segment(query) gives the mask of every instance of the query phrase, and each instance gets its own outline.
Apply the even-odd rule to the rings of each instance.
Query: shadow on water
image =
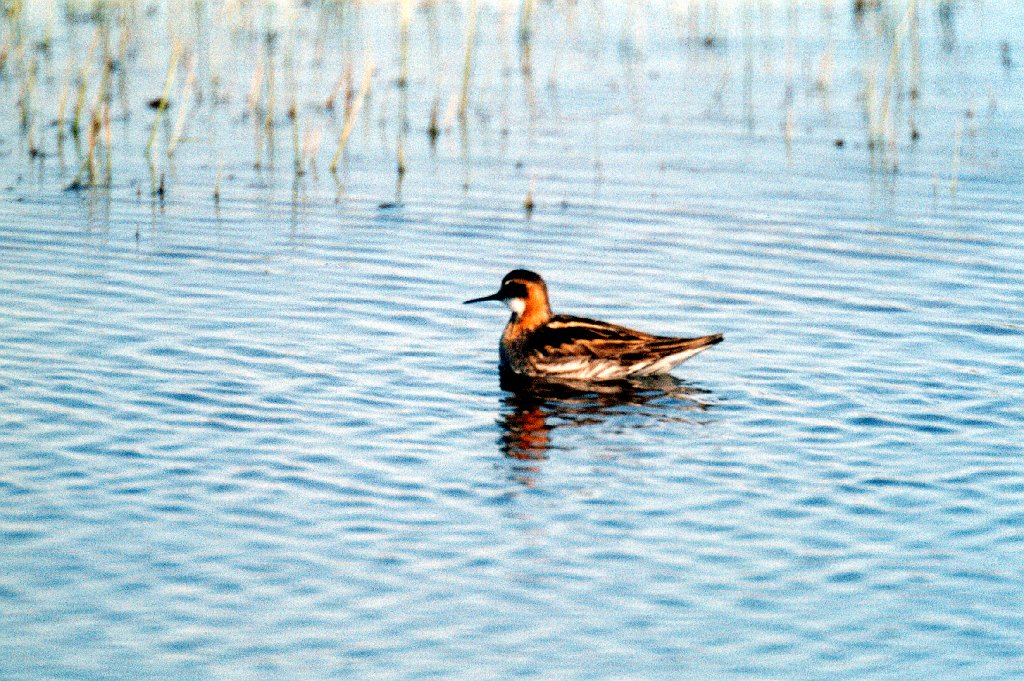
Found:
[[[503,397],[501,414],[498,421],[502,431],[500,442],[502,452],[507,458],[520,462],[517,466],[518,479],[528,485],[532,484],[532,476],[540,471],[539,462],[549,459],[549,452],[558,448],[551,443],[553,431],[576,428],[593,428],[617,420],[628,423],[627,427],[643,428],[652,423],[678,422],[699,425],[704,421],[699,416],[716,405],[711,391],[688,384],[674,377],[666,375],[603,383],[559,382],[532,380],[502,373],[500,387],[508,393]]]

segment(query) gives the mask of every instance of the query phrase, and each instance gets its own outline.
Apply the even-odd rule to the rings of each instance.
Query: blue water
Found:
[[[166,193],[153,195],[143,148],[153,114],[142,101],[162,84],[167,52],[140,59],[128,99],[134,116],[116,126],[112,187],[65,192],[80,163],[69,142],[64,168],[54,156],[55,131],[38,125],[48,157],[29,159],[18,126],[13,65],[1,82],[0,175],[0,678],[634,677],[639,678],[1019,678],[1024,671],[1024,142],[1021,69],[1000,64],[1001,27],[1019,25],[1013,9],[962,7],[950,53],[934,8],[922,9],[923,70],[918,142],[910,143],[904,100],[897,146],[883,159],[868,151],[858,96],[868,40],[844,5],[833,19],[836,71],[827,109],[813,89],[823,36],[819,8],[800,15],[794,34],[795,126],[785,144],[786,12],[758,15],[752,107],[743,106],[743,14],[722,14],[730,41],[721,49],[685,44],[659,8],[642,6],[628,42],[619,32],[630,13],[603,18],[585,5],[569,18],[558,6],[539,7],[531,80],[519,69],[517,42],[494,39],[501,15],[483,6],[473,110],[463,135],[456,121],[432,150],[425,130],[435,88],[446,106],[460,69],[435,80],[424,51],[430,16],[415,15],[404,177],[395,176],[398,53],[379,59],[378,88],[353,136],[340,182],[326,172],[341,118],[306,106],[299,121],[327,121],[317,169],[294,178],[288,120],[276,124],[276,164],[254,168],[253,123],[244,114],[248,71],[241,72],[224,109],[203,102],[174,162],[159,158]],[[494,291],[505,271],[522,265],[547,277],[555,308],[665,334],[725,333],[726,340],[673,373],[619,392],[505,391],[498,382],[497,342],[507,311],[459,302]],[[439,40],[445,65],[461,65],[462,14],[442,7]],[[338,70],[310,67],[302,97],[320,98]],[[396,21],[396,8],[363,8],[355,22]],[[167,8],[133,19],[159,36]],[[297,25],[309,27],[323,9],[298,9]]]

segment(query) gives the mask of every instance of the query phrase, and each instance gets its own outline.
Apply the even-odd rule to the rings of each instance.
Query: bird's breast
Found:
[[[523,373],[527,363],[526,350],[528,335],[517,319],[512,319],[504,330],[499,347],[501,365],[517,373]]]

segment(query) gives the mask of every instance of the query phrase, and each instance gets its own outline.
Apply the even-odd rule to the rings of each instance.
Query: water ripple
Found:
[[[434,150],[415,127],[406,141],[409,170],[396,197],[393,133],[372,122],[353,135],[342,188],[323,172],[293,183],[279,146],[276,170],[226,154],[222,200],[210,200],[216,170],[203,139],[182,144],[176,178],[161,201],[120,180],[108,191],[70,193],[55,162],[27,181],[12,156],[0,168],[1,190],[22,200],[0,202],[0,414],[0,524],[4,678],[433,676],[646,677],[837,678],[1014,678],[1024,664],[1024,548],[1021,343],[1024,326],[1019,185],[1020,111],[1006,100],[970,138],[957,195],[948,192],[950,152],[940,133],[965,105],[931,80],[919,113],[923,138],[891,179],[867,170],[851,126],[845,151],[836,151],[829,126],[858,125],[861,87],[837,75],[832,123],[803,108],[789,157],[778,135],[777,99],[755,108],[749,129],[736,91],[709,117],[704,94],[730,64],[727,50],[683,51],[654,21],[636,87],[654,70],[674,86],[627,96],[623,73],[637,64],[594,57],[572,41],[557,53],[537,38],[536,77],[556,66],[577,77],[537,93],[533,118],[523,109],[521,72],[511,68],[507,122],[495,114],[487,85],[468,124],[466,146],[446,131]],[[458,301],[486,293],[515,265],[544,272],[557,308],[665,333],[725,333],[727,341],[663,380],[580,390],[501,385],[495,348],[507,311],[463,307]],[[148,187],[141,141],[128,137],[125,174]],[[946,68],[996,54],[990,41],[941,58]],[[861,44],[843,39],[836,73],[854,73]],[[398,96],[383,84],[368,106],[381,121]],[[766,68],[753,94],[759,103],[781,74]],[[994,130],[1002,130],[1001,157],[985,160]],[[231,134],[251,142],[251,125],[222,122]],[[537,204],[527,220],[522,199],[532,185]],[[3,154],[21,133],[0,128]],[[547,27],[565,22],[544,4]],[[784,50],[785,30],[763,47]],[[413,100],[410,120],[434,95]],[[967,72],[953,89],[982,82]],[[302,123],[320,115],[299,107]]]

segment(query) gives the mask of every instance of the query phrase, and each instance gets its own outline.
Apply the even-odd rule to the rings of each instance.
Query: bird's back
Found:
[[[696,338],[683,338],[658,336],[602,321],[568,315],[555,315],[544,324],[509,341],[502,354],[508,356],[507,365],[518,373],[590,380],[613,380],[631,376],[640,376],[666,372],[676,365],[722,340],[722,336],[718,334]]]

